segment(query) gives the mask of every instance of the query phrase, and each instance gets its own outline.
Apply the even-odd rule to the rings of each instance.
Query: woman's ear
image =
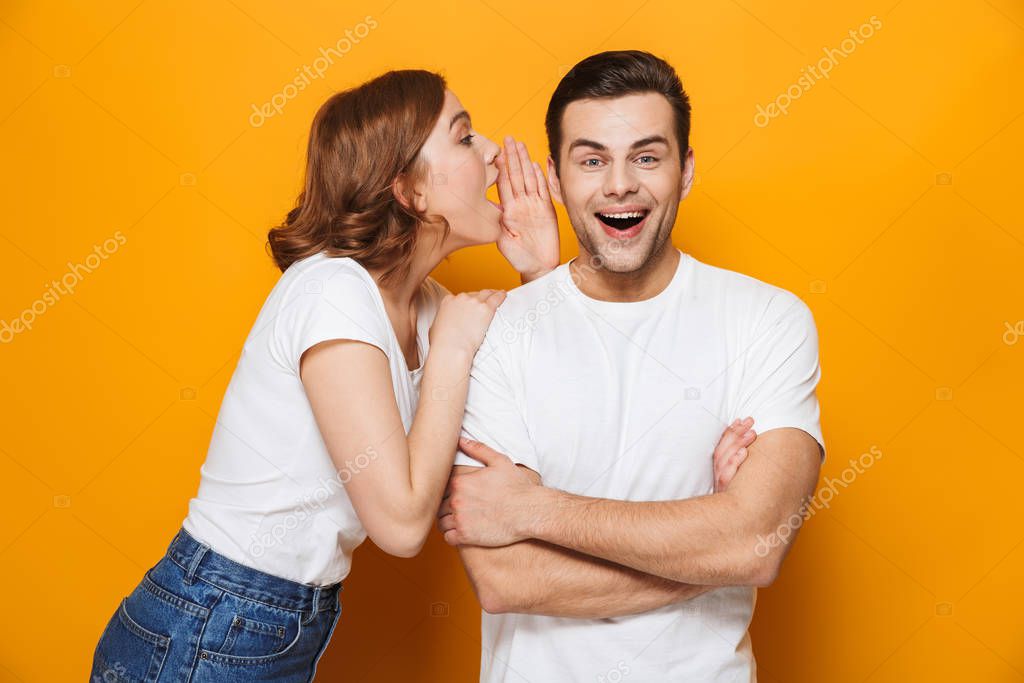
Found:
[[[392,191],[395,197],[400,204],[407,209],[420,213],[425,213],[427,208],[427,199],[422,182],[415,181],[406,173],[401,173],[396,178],[392,186]]]

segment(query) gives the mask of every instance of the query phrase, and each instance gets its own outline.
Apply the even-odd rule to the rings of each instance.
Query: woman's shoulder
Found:
[[[296,261],[287,268],[281,276],[285,278],[290,277],[294,279],[313,278],[323,278],[336,276],[351,277],[365,281],[372,281],[372,278],[363,266],[354,259],[349,257],[333,257],[321,251]]]
[[[350,339],[362,341],[377,346],[388,353],[389,322],[374,281],[360,264],[349,258],[317,254],[292,263],[281,276],[279,296],[271,310],[274,335],[283,349],[282,354],[289,367],[296,372],[301,354],[316,343],[331,339]]]
[[[336,302],[358,300],[375,301],[374,291],[376,284],[365,268],[356,261],[348,257],[332,257],[320,252],[294,262],[282,273],[278,286],[283,291],[285,301],[294,301],[296,297],[305,294],[322,294],[324,299]]]

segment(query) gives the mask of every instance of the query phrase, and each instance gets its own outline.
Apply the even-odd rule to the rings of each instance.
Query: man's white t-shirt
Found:
[[[416,410],[422,363],[429,351],[428,332],[445,289],[428,277],[418,295],[417,342],[421,367],[409,370],[374,278],[352,258],[332,258],[321,252],[290,265],[274,286],[255,321],[224,396],[201,475],[198,493],[190,502],[184,529],[214,550],[244,565],[284,578],[312,585],[328,585],[341,580],[349,573],[352,552],[367,536],[344,489],[345,482],[379,455],[370,445],[339,468],[333,464],[318,428],[299,375],[299,361],[304,351],[322,341],[349,338],[379,347],[388,358],[397,405],[407,433]]]
[[[738,273],[707,265],[681,252],[677,272],[664,290],[648,300],[624,303],[595,300],[583,294],[574,282],[568,264],[510,293],[498,311],[472,367],[463,434],[490,446],[540,473],[543,484],[580,495],[637,501],[681,499],[713,493],[713,450],[729,422],[753,415],[758,434],[780,427],[802,428],[823,446],[815,388],[820,376],[816,328],[809,307],[792,293]],[[750,587],[723,587],[682,603],[631,616],[593,620],[518,614],[482,614],[481,681],[542,683],[572,681],[755,681],[756,675],[748,630],[757,590]],[[480,465],[460,451],[455,465]]]

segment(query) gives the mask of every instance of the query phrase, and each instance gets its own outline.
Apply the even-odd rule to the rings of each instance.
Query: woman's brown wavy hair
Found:
[[[283,224],[269,230],[267,247],[280,270],[285,271],[292,263],[321,251],[335,257],[352,257],[365,267],[382,269],[385,280],[399,277],[407,272],[419,224],[427,218],[397,199],[392,186],[402,173],[414,181],[426,171],[418,155],[442,112],[447,81],[440,75],[424,70],[393,70],[354,88],[333,95],[318,110],[311,125],[303,190]]]

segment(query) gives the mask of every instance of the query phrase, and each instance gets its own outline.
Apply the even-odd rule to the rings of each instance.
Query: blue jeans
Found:
[[[289,682],[310,681],[340,615],[340,583],[323,587],[301,584],[249,568],[220,555],[181,529],[160,561],[148,571],[133,592],[123,600],[106,627],[95,650],[91,678],[92,683],[218,682],[265,681]]]

